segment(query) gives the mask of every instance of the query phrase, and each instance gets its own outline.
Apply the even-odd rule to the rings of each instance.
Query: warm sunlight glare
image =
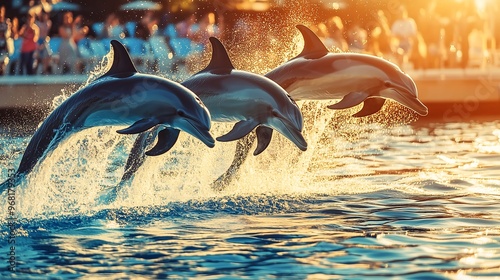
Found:
[[[475,0],[475,4],[478,11],[481,12],[485,11],[487,5],[490,0]]]

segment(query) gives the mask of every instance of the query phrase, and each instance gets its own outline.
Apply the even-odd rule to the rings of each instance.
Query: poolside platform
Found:
[[[445,122],[460,121],[477,116],[492,115],[500,117],[500,68],[479,69],[439,69],[408,71],[409,75],[415,80],[419,91],[419,97],[429,108],[429,118],[438,118]],[[88,79],[88,75],[69,75],[63,76],[57,75],[43,76],[0,76],[0,111],[14,112],[19,111],[25,114],[32,114],[35,119],[50,108],[54,97],[60,95],[63,89],[70,92],[84,83]],[[5,112],[1,115],[5,116]]]

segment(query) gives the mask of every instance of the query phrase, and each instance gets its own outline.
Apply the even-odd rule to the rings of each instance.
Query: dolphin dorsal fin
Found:
[[[113,57],[112,64],[110,68],[102,77],[119,74],[128,73],[134,73],[138,72],[133,62],[132,61],[128,52],[123,44],[116,40],[111,40],[110,43],[113,49]]]
[[[326,47],[323,43],[314,32],[307,27],[303,25],[297,25],[297,27],[301,33],[304,39],[304,47],[301,53],[296,57],[317,58],[321,57],[329,53],[328,49]]]
[[[214,37],[210,37],[209,39],[211,43],[212,47],[212,57],[210,62],[207,67],[200,72],[206,71],[210,71],[215,70],[219,71],[224,70],[230,70],[235,69],[232,63],[224,46],[218,39]]]

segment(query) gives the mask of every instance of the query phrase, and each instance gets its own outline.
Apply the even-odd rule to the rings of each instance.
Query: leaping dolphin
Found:
[[[342,99],[337,103],[327,107],[331,109],[345,109],[363,103],[363,109],[352,116],[363,117],[378,112],[383,106],[386,99],[391,99],[413,110],[420,115],[428,115],[428,109],[418,98],[418,93],[416,85],[409,75],[405,74],[397,65],[376,56],[352,53],[330,53],[315,33],[303,25],[296,25],[304,39],[304,47],[300,54],[274,69],[265,75],[283,87],[294,100],[319,100]],[[225,173],[218,178],[215,184],[218,189],[224,188],[247,157],[251,146],[256,139],[250,136],[237,142],[237,151],[231,165]]]
[[[235,69],[232,64],[225,48],[218,39],[211,36],[210,40],[212,47],[212,59],[207,67],[181,83],[197,94],[208,108],[214,122],[237,122],[231,131],[225,135],[215,138],[219,141],[225,142],[240,139],[257,127],[256,133],[259,144],[253,155],[261,153],[269,143],[271,135],[273,129],[278,131],[291,141],[300,149],[304,151],[307,149],[307,144],[301,133],[303,126],[303,119],[299,108],[283,88],[269,79],[259,75]]]
[[[362,117],[378,112],[384,104],[386,99],[391,99],[413,110],[420,115],[424,116],[428,114],[428,109],[418,98],[417,88],[411,77],[403,72],[398,66],[384,59],[375,56],[355,53],[330,53],[315,33],[303,25],[297,25],[304,39],[304,48],[300,54],[269,72],[266,76],[281,85],[290,95],[295,100],[316,100],[341,99],[341,101],[327,107],[331,109],[345,109],[364,103],[363,108],[353,116]]]
[[[299,108],[282,87],[266,77],[248,72],[234,69],[224,45],[217,39],[211,36],[210,40],[212,47],[212,56],[211,60],[206,68],[193,75],[181,84],[196,93],[210,111],[212,121],[219,122],[236,122],[232,130],[226,134],[215,139],[222,142],[236,140],[244,137],[255,129],[258,143],[253,155],[258,155],[267,148],[271,140],[273,129],[278,131],[291,141],[301,150],[306,151],[307,144],[301,133],[303,126],[303,119]],[[135,173],[144,161],[143,151],[150,141],[155,132],[153,131],[149,134],[142,134],[137,138],[127,161],[124,174],[118,188]],[[112,196],[116,196],[116,190],[114,190]],[[112,199],[111,195],[105,199]],[[220,177],[219,181],[226,180]],[[233,165],[239,165],[233,161]],[[224,178],[229,177],[227,173]]]
[[[209,147],[214,147],[215,141],[209,132],[211,124],[211,119],[207,109],[202,102],[192,91],[177,83],[167,79],[151,75],[138,73],[124,46],[116,40],[112,40],[113,58],[111,68],[103,75],[93,82],[76,92],[66,100],[49,115],[35,133],[28,145],[21,160],[19,167],[11,179],[18,179],[30,172],[46,155],[57,147],[60,142],[67,138],[71,134],[92,127],[114,125],[128,125],[129,127],[116,131],[122,134],[134,134],[143,132],[156,126],[158,131],[158,141],[156,145],[150,152],[156,154],[169,149],[174,145],[181,129],[200,140]],[[4,191],[7,181],[0,186],[0,191]]]

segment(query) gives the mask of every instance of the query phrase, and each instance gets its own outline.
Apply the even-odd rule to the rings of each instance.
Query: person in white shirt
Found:
[[[0,9],[0,75],[3,75],[5,73],[5,69],[7,65],[9,60],[8,61],[9,55],[13,54],[13,42],[11,36],[11,26],[10,19],[5,18],[6,11],[5,6],[1,6]]]
[[[405,65],[408,61],[415,43],[417,41],[418,31],[416,23],[414,19],[409,17],[406,9],[403,5],[399,7],[400,17],[393,24],[391,30],[393,37],[397,40],[396,55],[400,66]]]

